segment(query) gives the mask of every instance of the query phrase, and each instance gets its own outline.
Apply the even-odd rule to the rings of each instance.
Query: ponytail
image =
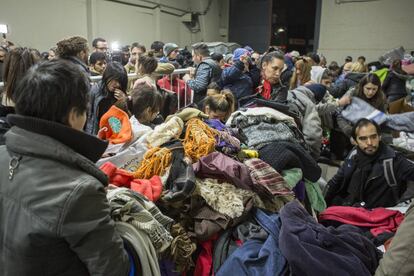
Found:
[[[235,99],[233,94],[230,90],[224,89],[226,90],[223,90],[219,93],[212,95],[206,97],[205,100],[204,105],[204,109],[208,106],[210,110],[214,111],[218,111],[226,113],[226,117],[228,117],[235,109]]]

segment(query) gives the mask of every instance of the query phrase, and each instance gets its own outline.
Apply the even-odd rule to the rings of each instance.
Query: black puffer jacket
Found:
[[[384,81],[382,85],[382,89],[387,98],[387,100],[389,103],[405,97],[407,96],[406,84],[406,80],[409,79],[407,75],[400,74],[394,71],[390,71]]]
[[[129,268],[128,257],[120,237],[115,231],[114,223],[110,217],[109,206],[104,188],[107,184],[107,177],[93,164],[106,148],[106,144],[94,137],[59,124],[35,118],[9,114],[8,119],[12,127],[6,135],[6,146],[0,146],[0,259],[1,275],[127,275]],[[11,163],[15,169],[8,168]]]

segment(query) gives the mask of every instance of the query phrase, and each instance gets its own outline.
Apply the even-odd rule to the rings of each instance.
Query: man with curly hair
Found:
[[[85,38],[78,36],[74,36],[72,37],[66,38],[57,42],[57,48],[56,53],[59,58],[65,59],[77,65],[81,70],[83,72],[89,76],[90,72],[88,66],[87,67],[89,53],[88,42]]]

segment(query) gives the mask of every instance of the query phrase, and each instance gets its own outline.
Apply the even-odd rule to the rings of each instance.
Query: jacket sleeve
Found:
[[[95,108],[96,94],[98,93],[99,89],[99,85],[100,84],[96,83],[91,88],[89,92],[89,105],[87,117],[87,121],[85,125],[85,132],[92,135],[95,135],[94,131],[94,127],[96,123],[97,119],[96,111]]]
[[[337,124],[340,129],[347,137],[351,137],[352,133],[352,126],[351,122],[350,122],[344,118],[340,112],[338,112],[338,114],[336,118],[337,122]]]
[[[88,269],[90,275],[127,275],[129,270],[129,261],[127,253],[124,249],[122,240],[115,230],[114,223],[110,216],[110,210],[103,185],[90,177],[85,177],[68,198],[65,204],[58,231],[58,235],[66,240],[70,247],[78,256]]]
[[[229,84],[231,84],[240,79],[243,74],[244,64],[240,61],[236,61],[232,66],[224,69],[221,76],[220,81],[220,86],[223,87]]]
[[[329,180],[325,189],[325,200],[328,206],[331,205],[332,200],[338,192],[344,180],[344,167],[348,165],[347,164],[346,159],[345,161],[331,180]]]
[[[256,65],[251,65],[248,75],[249,75],[252,81],[254,89],[260,85],[261,74],[260,71]]]
[[[406,182],[407,181],[414,181],[414,163],[410,161],[400,153],[396,153],[397,155],[398,160],[399,161],[395,162],[394,169],[396,170],[397,178],[401,180]]]
[[[306,143],[311,147],[312,155],[315,159],[319,158],[321,145],[322,133],[321,120],[318,113],[316,107],[310,100],[306,99],[306,106],[302,130]]]
[[[200,64],[198,68],[194,79],[188,81],[187,83],[190,88],[196,93],[206,90],[208,85],[209,85],[211,74],[211,67],[207,64],[202,63],[204,64]]]
[[[407,275],[412,275],[414,268],[414,264],[412,261],[414,257],[414,243],[412,242],[414,239],[414,231],[412,230],[414,227],[414,209],[412,204],[405,215],[404,220],[393,238],[390,248],[386,252],[380,262],[375,274],[375,276]]]
[[[346,80],[342,80],[342,81],[337,84],[338,85],[333,85],[328,89],[330,94],[334,97],[337,98],[341,98],[347,91],[347,85]]]
[[[160,74],[165,75],[173,73],[174,69],[175,69],[174,65],[173,65],[169,63],[163,63],[159,62],[156,69],[154,73],[156,74]]]

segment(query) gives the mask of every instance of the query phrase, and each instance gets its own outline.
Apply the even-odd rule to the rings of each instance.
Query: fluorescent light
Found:
[[[0,24],[0,33],[4,33],[7,34],[8,33],[8,29],[6,24]]]

